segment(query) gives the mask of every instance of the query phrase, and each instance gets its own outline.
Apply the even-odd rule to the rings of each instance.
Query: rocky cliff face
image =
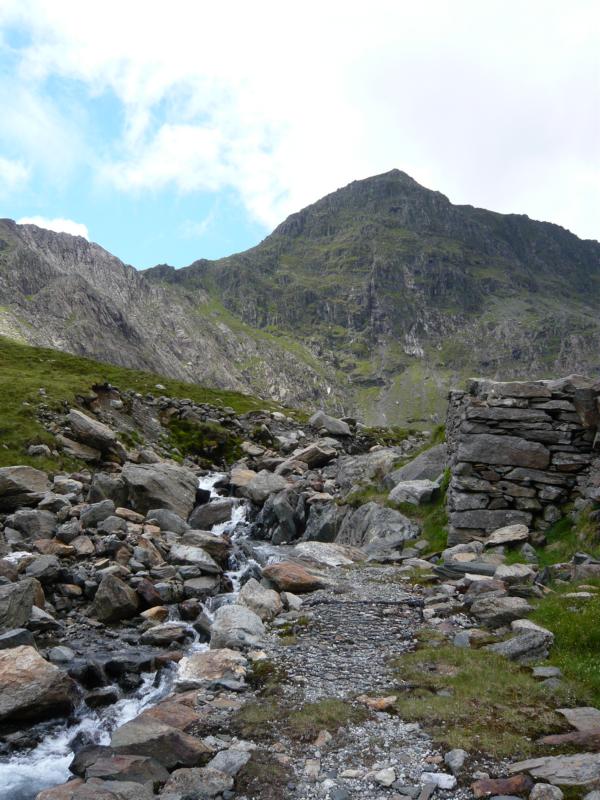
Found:
[[[0,226],[0,331],[26,340],[123,364],[154,369],[169,375],[248,391],[294,405],[324,405],[338,412],[359,413],[367,422],[381,424],[415,422],[425,425],[443,419],[448,387],[475,373],[502,379],[533,378],[578,372],[594,375],[600,370],[600,244],[581,240],[558,226],[450,203],[442,194],[425,189],[402,172],[395,171],[353,183],[288,218],[256,248],[212,263],[204,259],[178,271],[164,264],[140,274],[97,246],[79,239],[5,221]]]

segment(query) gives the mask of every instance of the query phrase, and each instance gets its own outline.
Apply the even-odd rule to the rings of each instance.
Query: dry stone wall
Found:
[[[522,523],[542,532],[564,514],[564,505],[585,496],[594,499],[599,492],[600,476],[597,459],[600,440],[598,435],[600,382],[578,376],[570,376],[561,380],[522,382],[499,382],[474,379],[466,392],[452,391],[449,396],[447,431],[451,477],[447,498],[449,521],[449,545],[485,537],[494,530],[505,525]]]

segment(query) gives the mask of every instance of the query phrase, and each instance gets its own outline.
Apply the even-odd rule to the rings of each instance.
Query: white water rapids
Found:
[[[170,692],[173,680],[173,670],[165,669],[160,673],[146,673],[142,675],[143,683],[137,690],[108,707],[101,709],[91,709],[84,703],[76,710],[76,722],[50,725],[44,738],[35,748],[13,754],[9,757],[0,758],[0,800],[31,800],[43,789],[65,782],[72,776],[69,770],[75,748],[84,744],[109,745],[112,731],[139,715],[143,710],[156,704]],[[231,534],[233,541],[248,535],[244,525],[249,507],[241,500],[234,508],[230,520],[212,528],[212,532],[218,535]],[[231,565],[232,569],[226,573],[233,585],[233,592],[230,596],[232,601],[239,591],[241,574],[253,561],[242,558],[239,562]],[[199,488],[211,491],[211,501],[220,497],[214,487],[224,475],[220,473],[212,473],[199,480]],[[196,632],[190,629],[194,634],[194,642],[188,647],[187,652],[206,649],[207,645],[199,643]],[[204,612],[212,618],[210,605],[204,605]]]

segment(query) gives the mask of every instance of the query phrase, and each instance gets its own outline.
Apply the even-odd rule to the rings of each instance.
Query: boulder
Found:
[[[398,503],[410,503],[414,505],[418,505],[431,501],[436,493],[439,489],[439,485],[427,479],[402,481],[393,488],[389,494],[389,500]]]
[[[228,563],[229,554],[231,550],[231,542],[227,537],[200,530],[188,530],[181,538],[179,544],[188,545],[201,548],[205,551],[222,567],[226,567]]]
[[[78,441],[90,447],[95,448],[101,451],[106,451],[115,448],[118,444],[116,433],[106,425],[76,409],[71,409],[68,415],[67,420],[73,436]]]
[[[7,524],[21,533],[28,539],[38,539],[51,538],[56,528],[57,523],[57,519],[55,515],[49,511],[39,510],[20,509],[8,518]]]
[[[386,476],[385,481],[385,485],[390,489],[399,483],[403,481],[425,480],[436,481],[442,474],[446,466],[448,456],[447,449],[447,445],[443,443],[430,448],[420,454],[410,462]]]
[[[36,579],[43,585],[53,584],[59,579],[61,568],[60,561],[56,555],[42,555],[33,559],[26,568],[25,573],[26,577]]]
[[[595,786],[600,780],[600,753],[581,753],[583,754],[551,756],[527,760],[513,764],[509,767],[510,772],[526,772],[535,778],[544,780],[554,785],[565,786]]]
[[[325,429],[327,433],[333,436],[347,436],[351,435],[351,430],[348,424],[339,419],[329,416],[322,411],[318,411],[309,418],[309,425],[317,429]]]
[[[245,606],[236,604],[221,606],[216,612],[211,629],[211,638],[210,645],[211,649],[225,648],[232,649],[259,649],[264,645],[266,632],[262,621],[258,615]]]
[[[334,447],[320,446],[316,443],[312,443],[306,447],[293,452],[292,456],[294,460],[301,461],[307,464],[310,469],[321,468],[337,457],[337,452]]]
[[[342,493],[347,493],[353,487],[357,485],[381,480],[382,476],[387,476],[393,469],[402,451],[396,447],[389,447],[354,456],[341,454],[336,463],[337,470],[336,481]],[[387,487],[392,488],[395,482]]]
[[[165,463],[151,464],[135,464],[127,463],[123,468],[121,476],[125,484],[129,501],[126,505],[136,511],[146,514],[150,509],[163,508],[174,512],[184,519],[188,517],[194,506],[198,481],[194,473],[187,469],[178,465]]]
[[[179,662],[175,682],[176,688],[180,691],[203,688],[208,690],[221,689],[238,690],[244,686],[246,674],[247,659],[240,652],[226,648],[222,648],[193,654],[185,657]]]
[[[208,767],[203,768],[175,770],[163,788],[163,794],[168,797],[181,798],[197,798],[202,800],[219,797],[233,788],[233,778],[228,774]]]
[[[21,723],[27,721],[37,721],[50,717],[69,713],[74,707],[77,697],[77,690],[75,682],[58,668],[41,657],[37,650],[30,646],[19,646],[0,652],[0,724],[15,721]]]
[[[169,770],[179,766],[196,766],[204,762],[212,752],[202,741],[173,727],[148,717],[139,717],[117,728],[112,734],[110,745],[117,752],[150,757],[157,761]]]
[[[185,622],[166,622],[163,624],[156,624],[140,635],[140,640],[142,643],[162,647],[166,647],[175,642],[183,642],[187,637],[192,638],[192,632]]]
[[[108,574],[104,576],[94,598],[93,613],[99,620],[106,623],[115,622],[133,617],[138,613],[139,599],[135,591],[115,575]]]
[[[506,596],[502,597],[492,596],[484,596],[474,601],[470,610],[472,615],[476,617],[483,623],[488,626],[493,628],[509,624],[514,620],[518,619],[529,613],[533,610],[524,598]]]
[[[29,630],[22,628],[13,628],[15,629],[10,629],[4,633],[0,633],[0,650],[9,649],[19,646],[25,645],[33,647],[36,647],[34,636]]]
[[[9,512],[23,506],[35,506],[41,498],[41,495],[51,488],[46,474],[40,470],[23,465],[0,467],[0,512]]]
[[[37,580],[28,577],[15,583],[0,586],[0,632],[24,626],[29,620],[36,597],[41,588]]]
[[[279,594],[275,591],[265,588],[254,578],[250,578],[243,586],[238,596],[238,602],[242,605],[246,606],[259,616],[264,621],[269,621],[273,619],[283,611],[283,605]]]
[[[329,566],[349,566],[356,562],[365,560],[365,554],[361,549],[335,543],[311,541],[298,543],[292,551],[294,555],[302,559],[314,562],[320,565]]]
[[[557,712],[564,716],[571,725],[578,731],[600,731],[600,710],[593,707],[578,707],[574,708],[567,708],[557,709]]]
[[[73,458],[92,463],[99,462],[103,456],[100,450],[60,434],[56,436],[56,442],[59,448],[67,455]]]
[[[526,525],[520,524],[516,524],[503,527],[493,531],[484,543],[486,547],[517,543],[527,541],[529,537],[529,529]]]
[[[325,586],[326,584],[322,577],[313,574],[304,567],[298,564],[288,561],[271,564],[263,569],[262,574],[277,587],[278,590],[300,594],[314,591]]]
[[[251,757],[251,753],[246,750],[238,749],[233,747],[226,750],[220,751],[207,765],[208,768],[217,770],[233,777],[247,764]]]
[[[209,554],[203,548],[182,544],[176,544],[171,547],[168,558],[168,561],[175,564],[188,564],[198,567],[202,572],[212,574],[220,574],[222,570]]]
[[[80,516],[80,522],[84,528],[91,527],[95,527],[110,517],[114,515],[115,511],[115,505],[112,499],[106,499],[92,504],[82,510]]]
[[[163,508],[156,508],[148,511],[146,515],[146,521],[157,525],[163,531],[169,531],[181,535],[187,532],[190,528],[186,521],[173,511]]]
[[[535,577],[537,573],[533,566],[524,564],[514,564],[510,565],[502,564],[497,567],[494,574],[494,578],[507,584],[522,583],[530,583]]]
[[[244,486],[237,489],[240,495],[249,499],[255,503],[260,505],[264,503],[270,495],[275,494],[285,488],[288,484],[286,479],[280,475],[275,474],[266,470],[262,470]]]
[[[486,649],[497,654],[516,662],[525,664],[546,659],[554,639],[553,635],[549,632],[543,633],[541,631],[531,630],[519,634],[511,638],[501,642],[487,646]]]
[[[137,783],[163,783],[168,780],[169,774],[165,767],[156,760],[146,756],[116,753],[107,748],[108,752],[102,753],[88,765],[85,771],[86,779],[96,778],[108,781],[131,781]]]
[[[189,524],[192,529],[209,530],[215,525],[230,521],[233,509],[237,504],[236,500],[229,498],[224,498],[200,505],[194,509],[189,518]]]
[[[346,509],[340,508],[335,502],[316,502],[311,505],[304,533],[302,537],[303,541],[310,542],[333,542],[337,536],[346,513]]]
[[[550,451],[540,443],[513,436],[485,434],[475,434],[463,437],[459,444],[456,458],[457,462],[471,462],[546,470],[550,462]]]
[[[369,554],[377,555],[401,547],[404,542],[416,538],[421,530],[417,524],[396,510],[382,506],[372,501],[361,506],[346,516],[340,529],[336,542],[342,544],[347,544],[358,547],[364,547]]]

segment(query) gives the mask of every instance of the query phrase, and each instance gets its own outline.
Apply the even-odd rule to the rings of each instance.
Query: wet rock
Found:
[[[85,779],[96,778],[109,781],[130,781],[138,783],[164,783],[170,775],[163,765],[154,759],[145,756],[124,754],[109,752],[99,755],[97,759],[90,763],[85,770]]]
[[[224,688],[237,690],[243,687],[245,681],[247,660],[239,651],[223,648],[193,654],[184,658],[179,662],[175,681],[177,689],[181,691],[191,689],[204,688],[208,689],[219,688]]]
[[[173,727],[149,718],[137,718],[123,725],[113,732],[111,739],[111,747],[117,752],[147,756],[153,758],[168,769],[172,769],[179,766],[196,766],[204,762],[213,752],[200,740]]]
[[[263,646],[266,633],[260,617],[248,608],[237,604],[220,606],[216,613],[211,629],[211,640],[210,645],[211,649],[225,648],[236,649],[259,648]]]
[[[200,571],[210,574],[220,574],[222,570],[219,566],[207,552],[201,548],[182,544],[176,544],[171,547],[168,558],[171,563],[178,564],[188,564],[196,566]]]
[[[157,705],[148,709],[141,714],[139,718],[150,718],[183,731],[193,728],[199,721],[200,715],[193,709],[181,702],[166,700]]]
[[[21,465],[0,468],[0,512],[10,512],[22,506],[32,506],[37,504],[45,492],[49,490],[50,486],[47,475],[43,472],[32,467]]]
[[[138,465],[127,463],[123,468],[121,476],[125,484],[129,501],[128,505],[134,510],[146,514],[150,509],[162,508],[172,511],[185,520],[192,511],[195,501],[198,480],[192,471],[177,465],[164,463],[156,464],[142,464]]]
[[[242,496],[247,498],[260,505],[264,503],[270,495],[274,494],[286,488],[288,484],[286,479],[279,475],[270,472],[266,470],[262,470],[244,486],[239,488],[238,493]]]
[[[8,650],[0,651],[0,723],[15,721],[33,721],[68,713],[73,709],[77,696],[76,685],[69,677],[55,666],[43,659],[33,647],[19,646]]]
[[[196,598],[201,599],[213,595],[218,591],[220,584],[220,577],[217,575],[204,575],[197,578],[192,578],[184,581],[183,589],[185,598],[189,599]]]
[[[215,500],[210,503],[200,505],[195,508],[189,518],[189,524],[192,529],[208,530],[217,524],[229,521],[231,517],[232,511],[237,504],[235,500],[228,498],[224,498],[220,500]]]
[[[276,585],[279,591],[285,591],[300,594],[313,591],[322,587],[326,584],[322,577],[312,574],[303,566],[290,562],[279,562],[265,567],[262,572],[263,576]]]
[[[185,623],[169,622],[168,623],[157,625],[144,632],[140,638],[141,643],[149,644],[161,647],[167,647],[173,642],[183,642],[186,638],[191,637],[192,633]]]
[[[246,582],[239,593],[238,600],[240,604],[248,607],[264,621],[270,621],[283,611],[283,605],[280,597],[278,593],[272,590],[264,588],[256,579],[252,578]]]
[[[233,788],[233,781],[232,777],[220,771],[206,767],[195,769],[181,769],[175,770],[163,788],[163,794],[167,795],[171,793],[176,797],[214,798]]]
[[[35,800],[73,800],[74,794],[76,790],[83,785],[84,781],[80,778],[76,778],[58,786],[43,790],[36,795]]]
[[[133,617],[138,613],[139,603],[138,596],[134,590],[117,577],[109,574],[104,576],[94,598],[93,609],[93,615],[102,622],[115,622]]]
[[[25,646],[36,647],[34,636],[30,631],[23,628],[16,628],[0,634],[0,650],[9,649],[20,646]]]
[[[163,508],[148,510],[146,517],[146,521],[157,525],[163,531],[170,531],[180,535],[188,531],[190,527],[185,520],[173,511]]]
[[[197,530],[188,530],[181,538],[180,544],[201,548],[213,558],[222,568],[226,568],[228,563],[229,554],[231,550],[231,544],[228,538],[205,531]]]

